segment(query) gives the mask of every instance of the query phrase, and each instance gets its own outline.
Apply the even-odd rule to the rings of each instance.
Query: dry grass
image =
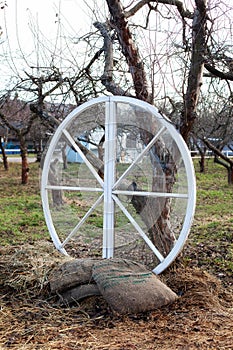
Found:
[[[9,246],[0,249],[0,282],[1,286],[0,337],[0,343],[1,349],[27,349],[34,350],[38,349],[89,350],[105,350],[190,349],[232,349],[233,340],[232,336],[233,322],[233,304],[232,287],[223,287],[218,279],[204,271],[197,268],[185,267],[180,259],[162,275],[161,279],[169,285],[181,297],[173,304],[149,313],[132,316],[119,316],[112,313],[102,298],[90,298],[69,308],[58,307],[57,298],[49,293],[48,277],[51,270],[57,264],[67,259],[56,253],[51,243],[41,241],[39,245]]]

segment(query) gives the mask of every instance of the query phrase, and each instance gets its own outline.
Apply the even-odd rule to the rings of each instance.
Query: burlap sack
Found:
[[[160,279],[156,276],[143,265],[132,261],[119,259],[97,261],[93,266],[93,278],[96,282],[101,293],[112,309],[114,311],[121,314],[133,314],[152,310],[173,302],[177,299],[177,295],[172,290],[159,280]]]
[[[66,261],[66,262],[53,270],[49,276],[49,280],[51,292],[60,292],[81,285],[85,284],[89,284],[93,282],[92,277],[92,268],[94,264],[99,260],[95,259],[76,259],[74,260]]]
[[[74,288],[72,288],[60,294],[60,303],[63,304],[71,304],[81,300],[88,297],[93,296],[97,296],[101,295],[101,294],[97,285],[95,284],[84,284],[86,285],[81,285]]]

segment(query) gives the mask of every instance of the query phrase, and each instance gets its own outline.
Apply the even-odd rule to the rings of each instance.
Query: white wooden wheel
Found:
[[[184,141],[173,125],[150,104],[133,98],[118,96],[95,98],[73,110],[58,127],[51,141],[44,160],[41,182],[41,195],[44,214],[50,235],[55,246],[61,253],[78,257],[97,256],[101,254],[104,259],[119,256],[139,260],[151,266],[154,273],[159,274],[171,264],[180,252],[188,236],[195,209],[196,192],[194,171],[190,153]]]

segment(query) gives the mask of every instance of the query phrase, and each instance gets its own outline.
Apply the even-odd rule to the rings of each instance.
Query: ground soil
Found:
[[[190,264],[181,257],[161,275],[160,279],[179,295],[178,301],[170,305],[144,314],[122,316],[113,313],[102,297],[92,297],[70,306],[59,306],[59,297],[51,294],[48,282],[48,277],[51,271],[57,264],[61,264],[66,258],[57,253],[51,243],[43,241],[32,244],[26,244],[22,246],[9,246],[0,248],[0,283],[1,287],[0,298],[1,302],[0,323],[0,349],[34,350],[38,349],[89,350],[109,350],[190,349],[233,349],[233,299],[232,276],[228,276],[225,280],[221,281],[217,271],[209,273],[206,268],[200,268],[194,263]]]

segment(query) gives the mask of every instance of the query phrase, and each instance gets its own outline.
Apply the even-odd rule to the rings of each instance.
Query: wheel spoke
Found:
[[[93,205],[82,218],[79,222],[74,228],[63,242],[60,247],[60,249],[64,247],[68,242],[77,232],[82,225],[95,209],[101,202],[103,199],[103,193],[96,201]]]
[[[134,166],[141,161],[141,160],[146,153],[154,144],[158,138],[158,137],[162,135],[162,133],[167,129],[164,127],[162,127],[159,131],[148,144],[143,150],[137,157],[130,165],[127,169],[116,182],[114,185],[113,190],[118,186],[119,186],[122,181],[129,173]]]
[[[70,143],[72,146],[79,154],[89,169],[94,176],[102,187],[104,186],[103,180],[102,179],[98,174],[93,166],[88,160],[75,141],[68,131],[66,129],[62,130],[62,131],[66,138]]]
[[[116,125],[116,108],[115,104],[107,102],[106,104],[105,117],[106,117],[105,124],[105,146],[104,169],[105,174],[104,179],[105,184],[104,189],[104,204],[103,227],[103,239],[102,258],[112,258],[114,254],[114,219],[115,213],[114,202],[112,196],[112,188],[115,182],[115,175],[116,171],[115,167],[116,161],[116,138],[117,134]]]
[[[73,186],[55,185],[46,185],[45,189],[46,188],[48,190],[61,190],[74,191],[91,192],[103,192],[103,188],[84,187]]]
[[[149,247],[154,253],[156,255],[160,262],[162,262],[164,259],[163,255],[161,254],[148,237],[137,223],[131,215],[120,201],[117,196],[114,195],[112,196],[114,200],[119,207],[132,224]]]
[[[135,191],[129,191],[119,190],[115,190],[111,192],[114,194],[119,195],[119,194],[127,196],[138,196],[153,197],[157,197],[174,198],[188,198],[188,194],[184,194],[165,192],[153,192]]]

